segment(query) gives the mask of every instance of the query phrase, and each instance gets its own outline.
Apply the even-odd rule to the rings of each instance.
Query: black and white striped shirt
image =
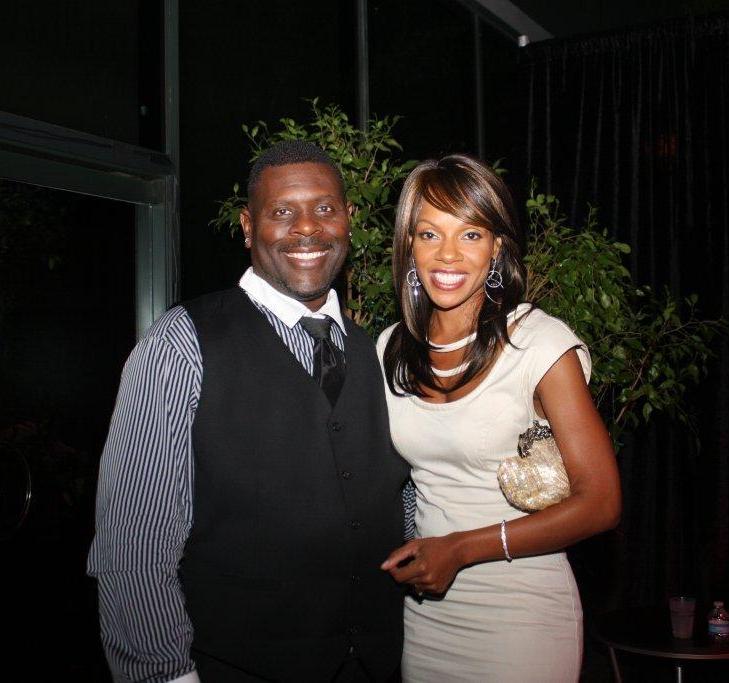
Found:
[[[202,382],[202,360],[194,326],[185,309],[177,306],[161,316],[131,353],[123,371],[118,396],[101,462],[97,498],[96,534],[89,554],[88,573],[98,579],[101,635],[114,680],[126,681],[193,683],[199,682],[191,656],[192,626],[185,610],[177,569],[192,523],[193,460],[191,431]],[[303,305],[278,293],[249,269],[239,283],[305,369],[313,375],[313,340],[297,321],[309,311]],[[331,339],[342,351],[344,328],[336,295],[333,291],[319,313],[331,316],[337,324],[331,326]],[[412,525],[414,495],[407,492],[408,519]]]

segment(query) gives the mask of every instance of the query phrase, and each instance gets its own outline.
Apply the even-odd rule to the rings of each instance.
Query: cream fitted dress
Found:
[[[526,514],[510,506],[500,490],[496,473],[501,460],[516,453],[517,438],[536,418],[532,397],[541,378],[565,352],[575,347],[588,380],[591,362],[586,347],[563,322],[540,311],[521,304],[508,318],[519,321],[510,338],[516,347],[506,346],[486,378],[467,396],[446,404],[431,404],[413,396],[398,397],[386,390],[393,443],[410,465],[417,490],[416,523],[418,537],[440,536],[453,532],[487,526],[521,517]],[[402,673],[404,683],[512,682],[565,683],[578,680],[582,653],[582,610],[576,583],[564,552],[489,562],[462,569],[442,600],[405,598],[405,637]],[[380,361],[394,325],[382,333],[377,344]]]

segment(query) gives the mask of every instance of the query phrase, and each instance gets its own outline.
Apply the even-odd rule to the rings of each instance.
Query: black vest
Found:
[[[188,611],[194,627],[194,648],[250,674],[277,681],[330,681],[353,643],[365,668],[378,680],[386,679],[399,664],[402,644],[402,591],[379,565],[403,540],[402,486],[407,468],[391,447],[382,376],[372,342],[360,328],[345,320],[346,379],[335,408],[241,289],[237,288],[199,298],[185,306],[195,325],[203,361],[202,389],[193,427],[195,477],[194,522],[180,570]]]

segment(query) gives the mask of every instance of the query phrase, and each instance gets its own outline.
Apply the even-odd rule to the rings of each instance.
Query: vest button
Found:
[[[337,432],[341,431],[342,427],[341,423],[337,421],[335,421],[331,423],[331,430],[335,432]]]
[[[360,582],[361,581],[361,577],[358,575],[354,574],[350,576],[350,581],[355,584]]]
[[[359,633],[359,628],[356,626],[349,626],[347,630],[347,634],[350,635],[355,635]]]
[[[357,520],[351,520],[349,524],[350,527],[355,530],[360,528],[361,526],[361,522]]]
[[[344,470],[344,471],[341,472],[341,476],[342,478],[347,480],[351,478],[352,477],[352,473],[349,471]]]

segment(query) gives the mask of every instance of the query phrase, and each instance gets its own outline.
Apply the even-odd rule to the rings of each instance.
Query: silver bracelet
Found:
[[[501,529],[500,533],[502,546],[505,558],[509,562],[511,562],[513,558],[511,556],[509,552],[507,541],[506,524],[506,520],[502,520],[501,525]]]

